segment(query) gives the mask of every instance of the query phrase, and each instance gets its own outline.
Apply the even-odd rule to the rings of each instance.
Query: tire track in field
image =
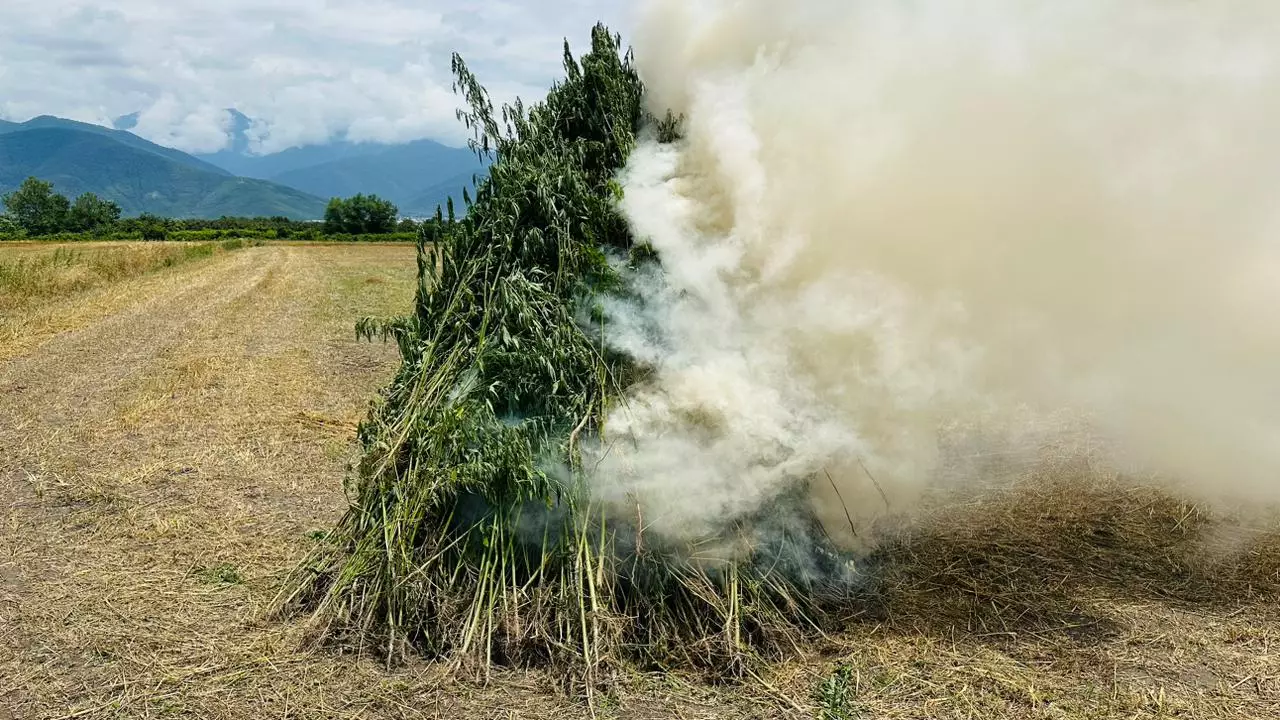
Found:
[[[75,509],[103,498],[102,489],[84,481],[99,469],[104,455],[101,436],[108,427],[113,398],[122,386],[153,373],[156,359],[188,333],[192,317],[215,312],[259,283],[277,260],[240,253],[182,268],[177,277],[180,283],[161,285],[157,294],[140,297],[134,304],[83,328],[54,337],[26,355],[0,362],[0,494],[7,508],[4,516],[9,558],[0,553],[0,593],[7,591],[12,606],[15,589],[29,592],[38,580],[65,576],[73,563],[64,542],[73,533]]]
[[[193,317],[218,311],[221,306],[252,289],[279,259],[273,254],[265,255],[249,250],[218,257],[212,265],[183,268],[183,284],[142,299],[129,308],[85,327],[56,337],[29,354],[0,363],[0,412],[12,419],[4,425],[13,426],[13,419],[56,423],[71,418],[82,418],[104,399],[127,376],[146,371],[148,362],[185,333]],[[5,441],[6,427],[0,427],[0,441]]]
[[[101,693],[158,662],[177,665],[195,656],[217,657],[223,650],[207,635],[240,630],[248,599],[232,592],[210,607],[207,591],[192,571],[222,561],[246,576],[278,572],[296,552],[305,529],[328,522],[339,507],[342,455],[350,449],[350,429],[371,393],[395,365],[394,349],[353,342],[345,296],[334,294],[335,277],[402,263],[405,290],[412,277],[412,254],[401,247],[384,254],[352,248],[339,257],[365,258],[353,266],[330,262],[331,249],[262,246],[177,271],[180,282],[164,282],[126,308],[79,330],[55,337],[26,355],[0,363],[0,565],[0,707],[40,708],[55,717],[56,701]]]
[[[579,708],[541,687],[542,680],[509,673],[501,684],[462,689],[430,672],[387,673],[381,664],[306,650],[302,625],[260,618],[258,613],[310,543],[309,531],[328,527],[345,506],[340,483],[351,454],[354,425],[398,363],[394,346],[355,342],[352,324],[359,315],[403,312],[410,307],[415,273],[413,248],[267,246],[175,272],[170,278],[141,282],[137,301],[75,332],[65,333],[0,366],[0,719],[229,718],[465,718],[523,716],[580,716]]]

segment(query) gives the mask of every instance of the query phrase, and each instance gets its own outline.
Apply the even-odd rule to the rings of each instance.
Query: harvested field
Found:
[[[0,718],[423,718],[613,717],[624,718],[1280,718],[1280,543],[1271,524],[1234,521],[1113,479],[1086,464],[1049,461],[1013,486],[940,502],[929,523],[881,552],[878,586],[839,636],[807,648],[768,675],[729,685],[708,685],[692,674],[636,671],[588,708],[547,671],[498,670],[485,681],[462,681],[425,662],[387,668],[377,660],[302,649],[301,627],[261,616],[281,579],[344,508],[342,482],[357,420],[399,363],[394,347],[355,342],[352,327],[357,317],[405,312],[414,282],[412,248],[346,245],[249,247],[24,306],[21,334],[0,337],[0,491],[5,499],[0,537]]]
[[[75,326],[81,313],[103,303],[110,304],[109,294],[81,297],[85,291],[116,287],[127,291],[120,299],[128,299],[127,289],[117,286],[120,281],[252,245],[251,241],[225,240],[219,242],[197,243],[156,242],[142,243],[105,242],[83,243],[34,243],[6,242],[0,246],[0,358],[7,357],[41,338]],[[75,302],[48,302],[74,296]]]

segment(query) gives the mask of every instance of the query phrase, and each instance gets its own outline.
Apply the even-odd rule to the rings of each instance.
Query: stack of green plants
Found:
[[[643,86],[619,38],[597,25],[591,51],[577,61],[565,47],[565,77],[540,104],[525,108],[519,101],[498,110],[460,58],[454,56],[455,87],[467,103],[458,116],[474,133],[473,148],[496,159],[462,220],[427,225],[419,245],[419,285],[413,314],[401,319],[361,322],[361,334],[395,339],[403,359],[401,368],[359,429],[363,455],[348,481],[349,509],[284,586],[278,608],[310,615],[320,639],[395,657],[411,651],[466,666],[555,664],[591,686],[619,663],[709,668],[721,673],[783,646],[821,616],[814,597],[764,559],[707,567],[692,563],[687,552],[638,540],[634,518],[608,517],[589,492],[582,447],[605,434],[604,419],[647,370],[609,348],[597,305],[604,295],[627,292],[617,264],[652,262],[652,253],[634,239],[616,206],[621,190],[615,179],[642,131],[651,130],[666,142],[676,139],[678,122],[649,116],[642,108]]]

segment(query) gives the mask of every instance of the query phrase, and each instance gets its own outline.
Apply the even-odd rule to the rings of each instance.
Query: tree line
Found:
[[[124,219],[120,205],[88,191],[73,200],[55,191],[52,183],[31,176],[16,190],[0,197],[5,211],[0,216],[0,239],[16,237],[46,237],[58,235],[130,235],[146,240],[182,239],[207,239],[232,236],[268,239],[351,239],[369,236],[384,236],[389,240],[414,240],[423,226],[447,222],[440,216],[420,222],[400,217],[398,206],[375,195],[358,194],[349,198],[333,198],[329,203],[322,221],[302,221],[281,217],[226,217],[214,219],[160,217],[149,212]]]
[[[52,183],[30,177],[18,189],[3,196],[6,213],[0,216],[0,233],[9,233],[39,236],[61,233],[95,232],[111,226],[121,218],[121,209],[116,203],[101,198],[93,193],[83,193],[73,202],[65,196],[54,192]]]

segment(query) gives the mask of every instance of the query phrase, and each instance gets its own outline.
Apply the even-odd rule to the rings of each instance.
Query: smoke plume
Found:
[[[947,443],[969,431],[1016,447],[1025,433],[1059,414],[1089,418],[1117,455],[1207,498],[1272,500],[1280,483],[1280,236],[1280,4],[1266,1],[1057,0],[797,0],[788,6],[766,0],[648,0],[643,10],[635,49],[653,112],[682,114],[684,139],[672,144],[643,141],[623,174],[625,215],[661,256],[663,273],[632,277],[640,299],[608,307],[614,344],[654,368],[653,377],[610,415],[595,461],[597,494],[642,519],[646,530],[682,542],[709,535],[729,521],[766,512],[782,496],[800,487],[831,536],[850,548],[866,542],[871,521],[890,513],[909,513],[925,487],[977,471],[960,465]]]

